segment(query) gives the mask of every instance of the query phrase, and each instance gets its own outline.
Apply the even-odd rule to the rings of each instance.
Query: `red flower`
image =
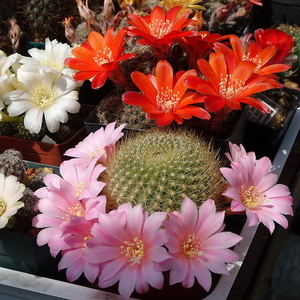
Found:
[[[196,36],[188,37],[183,37],[180,39],[178,39],[178,43],[183,47],[184,47],[187,54],[187,59],[189,67],[189,68],[198,70],[197,60],[201,58],[206,58],[210,52],[212,52],[214,44],[221,36],[220,34],[216,33],[210,34],[210,32],[206,31],[200,31],[199,33],[198,31]]]
[[[251,95],[273,88],[282,87],[279,83],[274,80],[272,76],[254,74],[257,65],[248,61],[242,61],[237,64],[235,58],[231,55],[225,55],[220,52],[212,52],[209,57],[209,62],[203,59],[198,59],[198,66],[203,75],[205,76],[206,80],[195,76],[188,76],[185,81],[185,87],[196,90],[201,94],[206,96],[204,103],[206,109],[211,112],[217,112],[227,106],[231,109],[237,110],[241,109],[241,103],[246,103],[266,113],[269,112],[269,108],[265,104],[258,100],[251,97]]]
[[[220,43],[215,43],[214,49],[221,52],[225,55],[233,55],[238,63],[242,61],[248,61],[252,62],[256,64],[255,73],[262,75],[268,75],[285,71],[289,70],[292,67],[283,63],[276,62],[274,59],[278,52],[278,50],[275,45],[270,44],[263,47],[258,43],[254,41],[246,42],[243,44],[242,40],[236,35],[231,35],[225,36],[223,38],[229,37],[232,49]]]
[[[141,106],[142,110],[146,112],[147,119],[156,119],[157,125],[162,126],[170,125],[174,120],[179,124],[183,124],[183,119],[190,119],[194,116],[207,120],[210,118],[210,114],[202,108],[190,104],[193,104],[203,102],[203,97],[194,92],[186,92],[187,90],[183,83],[187,76],[192,75],[196,76],[196,70],[180,71],[173,76],[173,70],[171,65],[166,61],[159,61],[156,67],[156,77],[150,74],[146,75],[137,71],[132,73],[132,80],[145,95],[130,91],[124,93],[122,99],[126,104]]]
[[[80,46],[73,49],[72,53],[76,58],[67,58],[65,61],[65,65],[75,70],[79,70],[74,75],[74,79],[80,81],[91,79],[92,83],[92,88],[96,89],[103,86],[107,78],[118,84],[126,87],[127,83],[123,74],[119,66],[119,62],[134,57],[134,54],[122,54],[124,49],[123,47],[126,41],[125,38],[125,33],[123,29],[120,29],[114,36],[114,31],[112,27],[107,30],[107,31],[103,37],[100,33],[94,31],[90,33],[87,40]]]
[[[191,12],[189,9],[183,14],[179,16],[179,13],[182,7],[178,6],[174,7],[166,13],[161,6],[155,6],[150,15],[141,17],[141,16],[134,14],[128,15],[129,21],[127,21],[131,26],[124,28],[128,35],[140,37],[140,39],[136,42],[140,45],[150,45],[157,56],[159,60],[166,58],[170,47],[179,37],[188,36],[192,36],[197,33],[194,31],[180,31],[187,26],[194,24],[196,20],[187,19]]]
[[[259,29],[254,32],[254,37],[257,43],[263,48],[273,45],[278,49],[275,55],[268,63],[269,64],[287,63],[291,61],[287,58],[293,54],[294,40],[290,35],[278,29],[269,28],[265,30],[263,29]]]

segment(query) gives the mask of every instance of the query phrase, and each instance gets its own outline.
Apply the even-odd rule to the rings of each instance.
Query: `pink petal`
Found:
[[[200,263],[195,261],[195,262],[191,264],[191,266],[193,270],[193,272],[199,283],[206,291],[210,291],[209,290],[212,284],[212,279],[210,271],[203,265]]]
[[[181,205],[181,216],[183,223],[185,227],[191,229],[189,230],[193,230],[196,226],[198,219],[198,210],[196,204],[190,198],[186,197],[185,197]]]
[[[142,275],[146,281],[147,282],[153,287],[157,289],[162,289],[164,280],[164,278],[161,272],[158,272],[154,270],[154,265],[152,262],[148,261],[147,262],[143,262],[141,267]]]
[[[128,267],[130,268],[125,269],[121,276],[118,289],[120,294],[124,300],[130,299],[129,298],[130,296],[134,290],[136,282],[136,272],[133,271],[135,270],[131,270],[136,268]]]
[[[170,272],[170,285],[183,281],[187,275],[189,267],[189,264],[187,259],[185,256],[181,255],[177,261],[175,263],[172,268]]]
[[[121,257],[117,258],[112,261],[105,264],[104,265],[102,272],[100,276],[99,280],[104,282],[110,279],[116,278],[116,282],[118,280],[119,272],[123,267],[124,266],[126,266],[127,258],[125,262],[125,260],[124,257]]]
[[[235,245],[242,240],[242,237],[236,234],[234,234],[230,232],[219,232],[208,238],[203,242],[203,246],[200,248],[207,249],[220,249],[229,248]]]

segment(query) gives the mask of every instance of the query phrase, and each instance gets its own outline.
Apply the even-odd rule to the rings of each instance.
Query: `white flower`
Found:
[[[15,214],[19,208],[23,207],[24,203],[18,200],[22,197],[25,186],[17,181],[16,177],[12,175],[6,177],[4,174],[0,173],[0,228],[4,228],[8,222],[9,218]]]
[[[5,103],[8,105],[7,110],[11,117],[19,116],[25,112],[24,125],[31,133],[39,133],[42,125],[43,117],[44,117],[46,125],[49,131],[53,133],[59,129],[60,123],[64,123],[68,121],[68,113],[79,113],[80,105],[78,102],[78,92],[74,90],[78,87],[77,86],[73,79],[68,76],[62,76],[57,79],[55,74],[51,72],[47,72],[39,67],[31,65],[23,65],[18,69],[17,74],[18,84],[17,89],[4,95]]]
[[[33,65],[38,66],[45,70],[45,71],[52,72],[56,73],[58,77],[62,74],[64,75],[73,73],[74,71],[64,65],[65,59],[71,55],[71,48],[68,44],[64,43],[60,43],[56,40],[50,41],[48,37],[45,40],[45,50],[34,48],[27,50],[31,57],[23,57],[20,62],[26,65]]]
[[[12,54],[7,57],[5,54],[6,53],[0,53],[0,76],[5,75],[3,74],[12,75],[12,73],[10,70],[11,67],[14,73],[20,66],[20,60],[22,57],[20,54],[16,53]]]

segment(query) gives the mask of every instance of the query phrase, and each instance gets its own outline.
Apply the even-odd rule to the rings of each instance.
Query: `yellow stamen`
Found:
[[[70,220],[70,217],[73,216],[83,217],[84,216],[84,212],[81,205],[78,202],[76,205],[72,207],[68,207],[68,211],[64,217],[62,219],[66,220]]]
[[[253,186],[252,186],[249,188],[244,192],[243,193],[241,197],[242,202],[244,205],[245,206],[249,208],[254,209],[258,207],[263,203],[265,203],[269,201],[266,197],[267,196],[260,191],[260,190]]]
[[[204,253],[200,250],[202,243],[199,239],[195,237],[195,234],[191,234],[186,237],[186,238],[182,243],[182,252],[189,258],[193,258],[198,255],[199,256],[200,256]]]
[[[156,38],[160,39],[171,31],[172,31],[172,22],[171,24],[169,20],[164,21],[166,22],[158,21],[153,24],[149,24],[150,33],[151,35],[156,37]]]
[[[39,85],[34,91],[32,94],[32,98],[40,108],[45,108],[49,106],[53,103],[54,97],[55,95],[52,89],[53,88],[42,86],[44,85]]]
[[[104,148],[99,149],[97,148],[93,149],[93,150],[89,152],[89,155],[91,160],[96,157],[105,154],[105,152]]]
[[[113,54],[110,48],[106,47],[105,47],[103,51],[99,50],[97,51],[95,56],[93,58],[94,62],[100,65],[112,62],[114,61]]]
[[[121,246],[122,252],[122,254],[126,254],[124,255],[129,258],[128,261],[133,263],[130,265],[132,266],[137,263],[141,263],[141,259],[144,257],[145,253],[145,248],[143,242],[139,238],[135,237],[133,240],[133,242],[125,241],[124,242],[125,246],[123,245]]]
[[[61,71],[61,69],[59,65],[55,62],[50,62],[46,60],[45,60],[41,62],[42,65],[47,66],[58,71]]]
[[[77,190],[76,194],[76,197],[79,197],[83,191],[84,189],[84,183],[80,182],[77,182],[73,184],[74,188],[75,186]]]
[[[1,216],[5,213],[6,209],[6,205],[4,201],[1,199],[0,200],[0,216]]]
[[[175,95],[173,91],[173,90],[167,87],[165,88],[161,87],[161,89],[156,96],[156,100],[157,108],[161,111],[165,112],[166,113],[174,112],[176,109],[178,103],[180,100],[179,93],[178,91]]]

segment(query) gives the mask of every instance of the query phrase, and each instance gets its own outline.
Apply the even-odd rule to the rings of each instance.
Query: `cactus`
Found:
[[[29,130],[26,129],[24,125],[24,119],[25,115],[24,114],[21,118],[21,119],[17,124],[16,129],[17,127],[18,132],[17,136],[20,138],[28,140],[38,141],[42,139],[45,136],[47,129],[45,122],[43,121],[41,129],[38,134],[30,133]]]
[[[174,131],[170,129],[166,130],[153,129],[142,133],[127,137],[118,147],[112,159],[108,162],[102,180],[107,183],[104,192],[107,196],[109,209],[114,208],[123,203],[130,202],[134,205],[141,204],[145,210],[151,213],[155,211],[169,211],[180,210],[181,203],[186,195],[196,202],[199,207],[207,198],[212,198],[219,203],[216,205],[221,208],[225,199],[220,195],[225,187],[224,181],[219,169],[222,163],[217,154],[210,144],[200,138],[190,131],[178,130]]]
[[[125,104],[121,114],[119,123],[122,124],[127,123],[126,127],[132,129],[137,129],[146,130],[156,126],[155,120],[147,119],[145,115],[145,113],[141,108],[140,106],[134,106]]]
[[[1,154],[0,155],[0,173],[2,173],[6,176],[13,175],[17,177],[19,182],[23,182],[25,178],[26,174],[26,165],[23,160],[21,152],[17,150],[13,149],[7,149]]]
[[[282,76],[293,79],[294,77],[297,82],[300,76],[300,27],[299,27],[295,25],[281,24],[276,28],[292,36],[295,42],[294,53],[296,57],[296,58],[292,66],[292,70],[290,70],[280,75]]]
[[[26,187],[20,200],[24,203],[24,207],[20,208],[17,212],[11,219],[7,227],[19,232],[26,232],[32,228],[32,221],[33,217],[37,215],[39,212],[34,209],[36,204],[39,199],[30,188]]]

